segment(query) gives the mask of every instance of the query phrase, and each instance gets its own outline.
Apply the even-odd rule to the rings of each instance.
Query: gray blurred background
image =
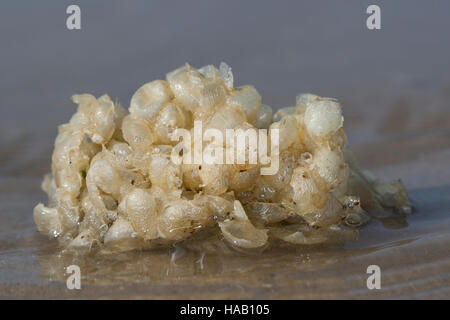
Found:
[[[450,159],[450,109],[448,101],[450,97],[450,1],[358,1],[354,0],[260,1],[42,1],[23,1],[3,0],[0,5],[0,151],[0,176],[40,176],[49,170],[52,147],[58,124],[68,121],[77,108],[69,99],[72,94],[88,92],[98,96],[106,92],[126,108],[134,91],[144,83],[164,77],[165,73],[187,62],[197,67],[207,64],[218,64],[223,60],[233,67],[236,85],[253,84],[263,96],[263,102],[276,109],[293,104],[297,93],[310,92],[337,98],[343,103],[346,129],[351,143],[362,163],[385,177],[402,176],[409,187],[449,184],[450,174],[445,159]],[[366,9],[370,3],[381,6],[382,29],[373,31],[366,29]],[[70,31],[66,27],[66,7],[71,4],[80,5],[82,29]],[[416,179],[409,175],[411,160],[418,164],[435,161],[426,176]],[[428,159],[430,152],[438,152],[440,160]]]

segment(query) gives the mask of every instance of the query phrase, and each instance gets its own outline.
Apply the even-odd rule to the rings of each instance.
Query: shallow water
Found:
[[[369,32],[364,25],[365,4],[361,0],[347,3],[310,0],[288,5],[261,4],[256,11],[252,2],[210,3],[195,1],[183,2],[177,10],[163,2],[110,1],[106,4],[80,1],[84,19],[82,32],[68,32],[63,25],[66,3],[41,1],[30,9],[14,1],[2,1],[0,13],[0,37],[3,45],[0,51],[0,107],[2,111],[0,124],[0,298],[390,298],[450,298],[450,112],[449,43],[441,32],[450,28],[448,2],[429,4],[423,1],[381,1],[383,28],[378,32]],[[416,210],[405,219],[373,220],[361,230],[359,240],[340,247],[295,247],[268,251],[258,255],[204,255],[175,249],[79,257],[59,254],[56,244],[37,234],[32,217],[32,209],[36,203],[47,201],[40,187],[41,178],[48,170],[57,125],[66,121],[76,108],[68,99],[72,93],[91,92],[97,95],[107,92],[126,106],[133,92],[141,85],[188,61],[198,67],[207,63],[218,64],[223,59],[233,67],[238,84],[253,83],[262,94],[263,102],[277,108],[293,104],[296,93],[308,91],[338,98],[344,106],[345,127],[350,143],[362,165],[370,168],[383,180],[402,178]],[[66,289],[64,268],[72,264],[80,265],[82,291]],[[381,267],[381,290],[367,290],[367,266],[373,264]]]

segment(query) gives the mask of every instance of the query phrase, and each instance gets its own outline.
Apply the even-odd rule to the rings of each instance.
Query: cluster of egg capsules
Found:
[[[65,248],[90,249],[94,247],[123,250],[171,245],[177,243],[202,247],[245,249],[265,248],[271,243],[315,244],[343,242],[357,237],[357,227],[370,219],[366,211],[380,211],[391,207],[407,213],[411,210],[404,187],[400,182],[378,183],[369,172],[359,169],[346,145],[341,105],[334,99],[304,93],[296,97],[296,106],[281,109],[272,116],[272,108],[261,103],[261,97],[253,86],[234,87],[232,69],[223,62],[218,69],[212,65],[197,69],[187,64],[167,74],[166,79],[149,82],[138,89],[132,97],[128,113],[106,95],[96,98],[89,94],[74,95],[72,99],[79,107],[68,123],[59,126],[52,157],[51,173],[44,178],[42,188],[49,195],[48,207],[40,203],[34,209],[34,219],[40,232],[60,240]],[[261,175],[259,164],[175,164],[170,156],[176,143],[171,137],[176,128],[193,129],[194,121],[202,121],[204,129],[214,128],[223,132],[227,129],[279,129],[279,169],[275,175]]]

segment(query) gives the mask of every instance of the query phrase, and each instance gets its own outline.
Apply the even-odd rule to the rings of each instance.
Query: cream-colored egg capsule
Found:
[[[130,107],[129,109],[130,113],[146,120],[151,121],[154,119],[164,105],[172,99],[173,99],[173,94],[167,81],[159,80],[155,80],[144,85],[139,88],[134,94],[130,102]]]
[[[263,250],[272,239],[299,245],[310,245],[328,242],[335,243],[354,239],[359,225],[366,222],[369,217],[363,210],[395,209],[404,213],[412,212],[406,190],[400,182],[381,183],[359,167],[348,151],[341,153],[347,142],[344,130],[341,106],[336,100],[311,94],[297,95],[295,106],[280,109],[272,116],[272,108],[262,103],[262,97],[252,85],[234,88],[234,77],[228,64],[222,63],[218,69],[211,64],[197,69],[187,64],[166,75],[166,81],[158,80],[145,83],[131,97],[128,113],[106,95],[97,98],[89,94],[74,95],[72,99],[79,107],[68,123],[59,126],[52,159],[52,174],[46,176],[42,185],[49,198],[48,205],[38,204],[32,212],[39,231],[47,236],[59,239],[65,248],[84,252],[99,249],[102,253],[175,245],[199,248]],[[174,140],[181,131],[184,147]],[[268,172],[267,157],[273,170]]]
[[[342,112],[340,104],[334,101],[330,100],[314,100],[308,104],[306,108],[304,121],[307,130],[310,135],[314,137],[323,137],[333,133],[343,126],[343,119]]]
[[[155,140],[154,134],[151,129],[149,125],[146,121],[141,118],[136,118],[129,115],[124,118],[122,124],[122,128],[123,136],[126,142],[135,150],[142,152],[147,152]]]

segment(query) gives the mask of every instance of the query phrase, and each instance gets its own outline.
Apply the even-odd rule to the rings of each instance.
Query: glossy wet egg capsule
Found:
[[[48,205],[38,204],[32,211],[38,230],[51,238],[57,238],[65,249],[86,252],[104,248],[108,252],[176,245],[221,250],[262,250],[272,243],[286,242],[298,245],[311,245],[323,243],[339,243],[357,238],[357,228],[368,221],[369,217],[362,208],[378,210],[393,209],[403,213],[412,212],[406,190],[400,182],[381,183],[365,170],[360,169],[349,151],[343,125],[342,107],[336,100],[307,93],[296,96],[296,106],[278,109],[263,104],[260,93],[251,85],[235,87],[232,69],[223,62],[219,67],[207,65],[199,69],[187,64],[167,74],[166,79],[147,82],[137,89],[130,101],[128,113],[106,95],[97,98],[89,94],[74,95],[72,99],[79,107],[68,123],[59,126],[52,157],[52,173],[45,177],[42,187],[49,197]],[[184,133],[192,136],[180,145],[171,139],[177,129],[185,129]],[[270,152],[270,162],[260,163],[259,144],[267,141],[266,151]],[[192,158],[193,146],[200,154],[200,160]],[[250,144],[252,133],[256,133],[258,144]],[[183,161],[173,161],[172,154],[177,152]],[[274,171],[269,173],[264,169],[275,163]],[[239,141],[245,141],[238,153],[236,148]],[[201,137],[200,141],[193,141],[195,134]]]

